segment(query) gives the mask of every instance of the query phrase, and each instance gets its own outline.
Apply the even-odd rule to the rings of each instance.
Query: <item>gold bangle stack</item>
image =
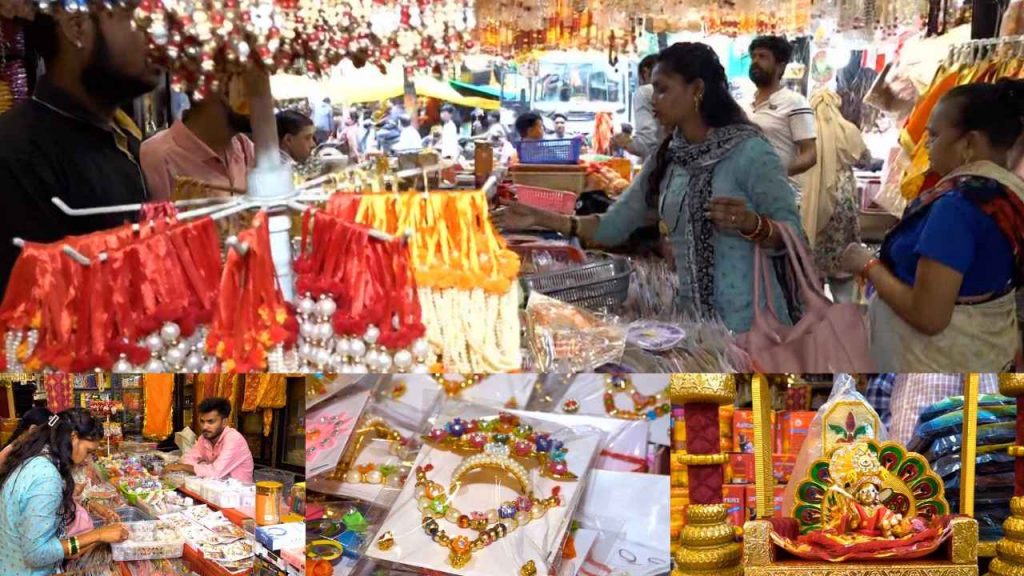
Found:
[[[757,213],[757,225],[753,233],[749,234],[746,234],[741,231],[739,232],[742,238],[755,243],[760,243],[766,241],[772,237],[774,226],[771,220]]]

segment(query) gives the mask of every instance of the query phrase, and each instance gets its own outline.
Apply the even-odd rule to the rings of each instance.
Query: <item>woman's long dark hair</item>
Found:
[[[74,464],[72,460],[72,431],[82,440],[100,441],[104,436],[101,423],[92,417],[87,410],[80,408],[73,408],[57,414],[52,427],[48,422],[27,434],[15,445],[0,469],[0,490],[10,480],[21,466],[32,458],[39,456],[48,457],[57,468],[64,482],[59,516],[64,527],[71,525],[75,517],[75,504],[73,499],[75,484],[72,474]]]
[[[662,71],[668,71],[681,77],[689,84],[700,78],[705,85],[700,107],[701,118],[709,128],[717,128],[739,124],[750,124],[749,120],[740,106],[731,95],[725,71],[717,55],[711,47],[702,43],[679,42],[661,51],[658,56],[657,65]],[[646,197],[648,207],[656,207],[660,191],[660,186],[668,167],[668,152],[672,137],[670,136],[663,141],[655,155],[655,166],[649,178],[649,187]]]
[[[50,410],[44,407],[33,407],[24,413],[20,419],[17,426],[8,440],[8,444],[12,444],[18,437],[28,432],[31,426],[41,426],[45,425],[53,414]]]

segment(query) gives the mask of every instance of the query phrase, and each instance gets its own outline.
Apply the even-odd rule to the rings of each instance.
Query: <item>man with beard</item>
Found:
[[[0,116],[0,187],[5,206],[0,215],[0,296],[4,293],[18,250],[10,241],[15,237],[38,242],[53,242],[70,235],[80,235],[116,226],[124,221],[126,214],[83,217],[67,216],[50,202],[56,195],[75,209],[147,201],[147,187],[139,165],[140,131],[118,106],[157,87],[161,72],[148,62],[145,34],[132,26],[133,9],[123,7],[105,8],[97,1],[89,11],[63,11],[56,2],[52,14],[38,14],[26,27],[27,39],[45,63],[46,74],[40,78],[33,97]]]
[[[813,110],[804,96],[782,86],[781,82],[787,66],[792,56],[792,47],[785,38],[773,36],[763,36],[755,39],[750,46],[751,63],[750,78],[757,87],[755,99],[751,114],[751,120],[760,126],[787,169],[791,178],[807,171],[817,163],[816,137],[816,124]]]
[[[195,444],[182,458],[180,462],[164,468],[164,473],[180,471],[195,475],[201,478],[224,480],[230,478],[246,483],[252,484],[254,466],[252,454],[243,435],[227,424],[231,413],[231,406],[227,399],[218,397],[204,399],[198,406],[200,429],[200,437]]]
[[[241,77],[234,77],[222,83],[224,90],[195,103],[185,114],[182,120],[177,121],[169,128],[155,135],[141,145],[141,163],[149,185],[151,198],[156,201],[174,200],[173,195],[179,178],[189,178],[205,183],[245,191],[248,171],[255,166],[254,144],[245,134],[252,131],[249,117],[235,110],[231,102],[239,100],[230,96],[243,90]],[[215,195],[229,195],[228,192],[217,191]]]

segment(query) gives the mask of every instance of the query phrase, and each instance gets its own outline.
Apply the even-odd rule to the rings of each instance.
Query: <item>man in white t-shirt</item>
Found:
[[[459,132],[453,118],[454,114],[454,107],[449,104],[445,104],[441,109],[440,116],[442,128],[441,147],[441,157],[448,159],[458,159],[461,155],[461,147],[459,143]]]
[[[751,63],[750,78],[758,88],[750,116],[751,120],[761,128],[779,156],[790,177],[806,172],[817,164],[816,127],[814,113],[804,95],[782,87],[782,78],[792,55],[792,47],[785,38],[773,36],[763,36],[755,39],[750,46]]]

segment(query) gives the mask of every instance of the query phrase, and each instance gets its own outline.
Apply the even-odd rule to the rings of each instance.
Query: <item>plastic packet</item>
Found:
[[[554,411],[560,413],[592,415],[628,420],[643,420],[651,423],[651,442],[666,446],[670,445],[669,434],[671,404],[668,392],[670,374],[578,374],[561,393],[555,405]]]
[[[916,427],[913,437],[908,445],[908,449],[915,452],[926,450],[931,444],[934,438],[941,436],[954,434],[961,431],[963,427],[963,409],[958,409],[946,413],[927,422],[921,423]],[[995,405],[991,406],[979,407],[977,421],[978,426],[1015,420],[1016,416],[1016,406]]]
[[[515,571],[532,560],[539,574],[546,573],[561,551],[561,546],[603,440],[603,433],[592,428],[561,426],[547,419],[534,419],[531,414],[496,414],[493,408],[452,401],[434,423],[429,435],[432,441],[425,444],[416,461],[426,481],[438,483],[438,492],[429,498],[413,477],[407,482],[372,541],[367,555],[379,561],[402,564],[455,574],[489,576],[495,573],[496,567],[512,567]],[[479,532],[460,527],[463,515],[466,522],[477,518],[496,531],[498,522],[511,522],[510,517],[525,523],[482,549],[470,552],[466,548]],[[422,509],[431,510],[438,527],[458,542],[447,548],[435,542],[425,531]],[[565,461],[525,458],[505,459],[503,445],[508,451],[548,454],[565,452]],[[478,448],[456,453],[451,450],[450,441],[462,442]],[[544,509],[538,501],[549,499],[557,494],[561,505]],[[575,480],[560,478],[565,470],[577,476]],[[530,464],[543,464],[547,472],[541,475],[539,467]],[[498,464],[486,458],[498,458]],[[458,557],[460,551],[469,557]]]
[[[314,519],[306,519],[306,535],[307,549],[328,558],[335,568],[335,575],[350,573],[365,560],[365,553],[370,543],[370,536],[376,531],[386,514],[386,510],[363,503],[346,500],[324,502],[321,515]],[[311,563],[307,557],[307,566]]]
[[[629,421],[582,415],[570,415],[555,413],[535,413],[519,411],[512,411],[516,414],[574,427],[592,427],[604,433],[605,440],[594,466],[595,470],[606,470],[622,472],[646,472],[649,466],[648,443],[650,423],[646,421]]]
[[[791,481],[787,484],[784,494],[782,511],[787,517],[792,509],[796,490],[801,481],[805,478],[812,463],[819,458],[823,457],[839,443],[861,440],[875,440],[881,442],[887,439],[887,431],[874,408],[870,406],[867,400],[856,388],[856,380],[848,374],[836,374],[829,399],[818,410],[810,425],[807,437],[801,448],[791,475]]]
[[[306,405],[307,411],[330,399],[343,390],[350,387],[358,387],[368,389],[375,389],[384,377],[380,375],[323,374],[309,374],[306,379]]]
[[[951,411],[955,410],[962,409],[964,405],[964,396],[951,396],[940,401],[928,407],[920,414],[918,422],[921,424],[928,422]],[[989,394],[981,394],[978,399],[978,407],[1002,405],[1015,405],[1014,399],[1005,396]]]
[[[531,348],[535,362],[534,371],[547,373],[556,372],[588,372],[601,365],[618,362],[621,358],[625,346],[627,327],[610,317],[604,317],[532,291],[526,309],[527,344]]]
[[[670,477],[662,475],[626,473],[596,470],[591,476],[576,518],[581,528],[597,530],[599,535],[588,557],[600,563],[633,575],[653,575],[667,572],[670,566]],[[619,508],[609,509],[608,502],[623,502],[632,513],[622,514]]]
[[[316,409],[307,412],[305,420],[307,442],[306,449],[306,476],[311,479],[335,468],[367,405],[371,392],[365,381],[346,387],[332,397],[332,401],[319,403]]]
[[[421,432],[425,429],[429,419],[439,413],[444,397],[443,392],[430,376],[414,375],[394,375],[382,378],[377,387],[370,409],[393,425],[409,431]]]
[[[1014,442],[1016,438],[1016,422],[1001,422],[979,426],[977,432],[978,439],[977,444],[979,453],[995,450],[1003,450],[1006,445]],[[959,454],[962,446],[962,433],[936,438],[923,454],[929,462],[934,462],[940,458],[953,454]]]

